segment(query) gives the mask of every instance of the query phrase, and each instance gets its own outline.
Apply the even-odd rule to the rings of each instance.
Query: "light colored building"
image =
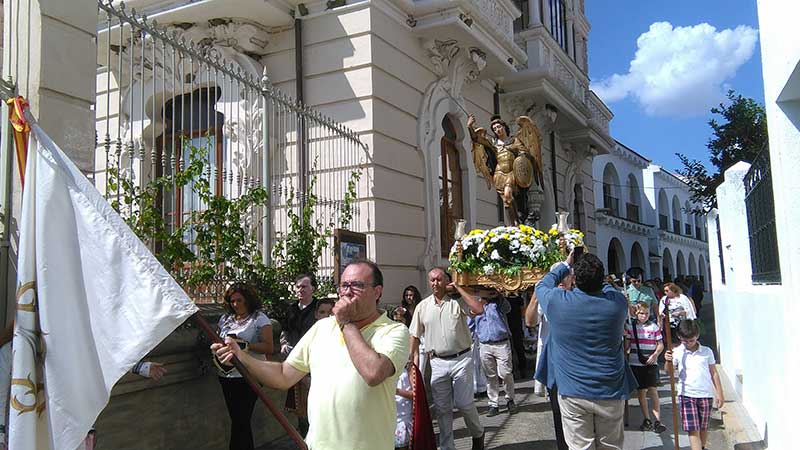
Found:
[[[750,441],[762,440],[770,448],[781,449],[794,447],[796,440],[793,409],[800,395],[792,383],[800,365],[791,350],[800,337],[796,319],[800,311],[800,303],[796,300],[800,282],[798,263],[800,240],[797,231],[800,196],[798,148],[800,144],[800,42],[794,17],[800,14],[800,4],[791,0],[758,1],[759,24],[766,113],[768,118],[769,150],[750,164],[741,161],[725,171],[725,182],[717,189],[718,209],[709,214],[710,255],[720,362],[735,391],[741,401],[755,428],[752,433],[744,433],[742,437]]]
[[[595,191],[597,244],[598,252],[609,273],[621,273],[632,267],[639,267],[643,269],[647,278],[673,279],[679,276],[690,276],[699,277],[708,289],[708,249],[705,216],[692,214],[695,205],[691,202],[688,185],[677,176],[665,170],[637,152],[618,142],[609,154],[595,157],[593,164],[593,177],[598,187]]]
[[[612,113],[589,89],[587,57],[589,27],[582,0],[455,0],[241,1],[131,0],[124,9],[119,1],[96,3],[92,0],[23,2],[5,0],[4,76],[15,81],[42,125],[102,190],[106,188],[109,163],[136,185],[180,167],[187,154],[180,137],[211,143],[207,168],[215,192],[235,197],[257,183],[267,186],[274,197],[269,221],[252,220],[253,228],[264,246],[286,229],[285,197],[315,175],[321,203],[317,217],[340,224],[338,212],[353,170],[362,173],[355,187],[357,211],[349,228],[367,234],[368,254],[386,271],[385,303],[397,303],[403,286],[413,283],[426,291],[425,272],[434,265],[445,265],[455,219],[465,218],[470,228],[495,226],[502,222],[497,193],[476,173],[465,123],[470,112],[486,127],[492,114],[499,111],[512,126],[517,115],[529,114],[542,134],[545,199],[539,228],[549,228],[558,209],[571,211],[572,223],[585,231],[590,251],[595,249],[592,159],[614,147],[608,131]],[[97,422],[102,441],[116,448],[174,448],[175,441],[194,448],[221,448],[228,427],[216,380],[208,370],[208,356],[196,341],[196,330],[181,327],[150,356],[168,364],[169,374],[157,387],[131,375],[116,386],[110,403]],[[165,212],[177,222],[195,198],[177,193],[165,197]],[[280,434],[259,406],[255,417],[257,446]],[[7,226],[5,231],[13,252],[17,237]],[[10,218],[20,202],[18,189],[12,197]],[[331,258],[323,261],[324,270],[331,273]],[[278,403],[282,393],[269,392]]]
[[[365,147],[345,157],[319,146],[316,155],[329,155],[328,166],[319,169],[321,195],[334,197],[349,169],[359,168],[364,175],[358,185],[358,215],[350,228],[367,234],[368,255],[384,268],[387,282],[384,301],[396,303],[405,284],[425,285],[425,272],[434,265],[446,265],[456,218],[466,218],[469,229],[491,227],[502,223],[497,194],[475,171],[465,113],[474,113],[480,124],[487,127],[491,113],[500,112],[512,126],[515,116],[529,114],[541,131],[546,195],[539,228],[548,228],[555,220],[556,209],[570,210],[572,222],[586,231],[589,248],[595,249],[591,158],[614,147],[607,128],[612,114],[588,88],[587,50],[589,25],[583,11],[583,0],[556,0],[523,2],[478,0],[414,2],[386,0],[302,3],[298,2],[206,2],[131,0],[128,5],[198,43],[207,54],[221,55],[247,77],[258,80],[265,68],[273,87],[353,130]],[[116,127],[133,143],[141,141],[143,154],[156,153],[165,127],[159,120],[159,102],[167,109],[171,99],[188,93],[187,83],[172,83],[169,72],[194,72],[193,88],[217,85],[221,92],[215,107],[221,117],[223,142],[235,151],[228,151],[221,172],[224,179],[227,164],[236,165],[230,156],[239,148],[231,130],[257,135],[261,130],[241,124],[255,105],[240,97],[242,88],[214,75],[205,75],[174,61],[173,52],[145,43],[141,55],[126,49],[129,38],[114,25],[108,27],[101,13],[97,112],[99,147],[94,177],[103,180],[106,154],[102,151],[106,127],[110,130],[109,152],[113,154]],[[270,136],[286,163],[273,165],[272,188],[289,173],[297,188],[294,129],[290,127],[283,136]],[[285,230],[276,204],[273,233]],[[147,69],[166,65],[166,77],[157,70]]]

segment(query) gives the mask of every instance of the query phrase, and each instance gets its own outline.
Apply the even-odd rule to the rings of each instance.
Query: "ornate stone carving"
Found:
[[[509,13],[495,0],[471,0],[471,2],[476,8],[485,18],[487,22],[508,40],[513,42],[513,19]]]
[[[466,119],[463,109],[464,102],[461,93],[464,83],[476,81],[486,64],[486,54],[478,48],[467,48],[459,46],[457,40],[428,40],[422,43],[427,51],[438,79],[428,86],[423,97],[418,120],[418,146],[425,160],[426,198],[425,202],[427,235],[424,254],[420,266],[427,269],[439,264],[440,250],[438,219],[439,210],[438,203],[439,199],[438,186],[438,169],[436,165],[440,147],[439,140],[443,135],[440,124],[445,115],[452,115],[454,120],[461,121]],[[463,145],[468,149],[468,144]]]
[[[486,67],[486,53],[479,49],[474,47],[467,49],[459,46],[456,40],[441,41],[437,40],[428,40],[422,44],[428,51],[434,70],[443,82],[442,87],[454,97],[459,97],[464,83],[477,80],[481,71]]]

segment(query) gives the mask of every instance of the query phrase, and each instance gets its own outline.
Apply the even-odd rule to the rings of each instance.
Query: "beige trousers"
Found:
[[[624,400],[592,400],[559,395],[559,405],[561,409],[563,428],[566,442],[571,450],[622,450],[624,438],[623,418],[624,406]]]

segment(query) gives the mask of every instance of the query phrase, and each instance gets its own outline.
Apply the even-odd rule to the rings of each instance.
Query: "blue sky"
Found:
[[[587,0],[586,13],[591,25],[589,40],[589,73],[595,90],[615,114],[611,124],[611,133],[613,137],[667,169],[675,171],[681,165],[674,153],[680,152],[702,161],[709,167],[707,143],[712,134],[707,122],[711,118],[710,107],[719,103],[720,95],[730,88],[763,104],[763,90],[760,49],[757,39],[758,20],[756,0],[615,0],[609,1]]]

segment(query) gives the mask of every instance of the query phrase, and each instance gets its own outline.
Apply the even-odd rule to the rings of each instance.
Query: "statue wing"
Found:
[[[541,134],[538,128],[528,116],[520,116],[516,119],[519,126],[519,131],[516,137],[519,142],[532,157],[534,160],[534,175],[541,186],[543,183],[541,141]]]
[[[489,188],[493,187],[493,175],[496,164],[496,151],[493,145],[485,135],[487,130],[481,128],[476,129],[472,146],[473,161],[477,170],[483,175]]]

